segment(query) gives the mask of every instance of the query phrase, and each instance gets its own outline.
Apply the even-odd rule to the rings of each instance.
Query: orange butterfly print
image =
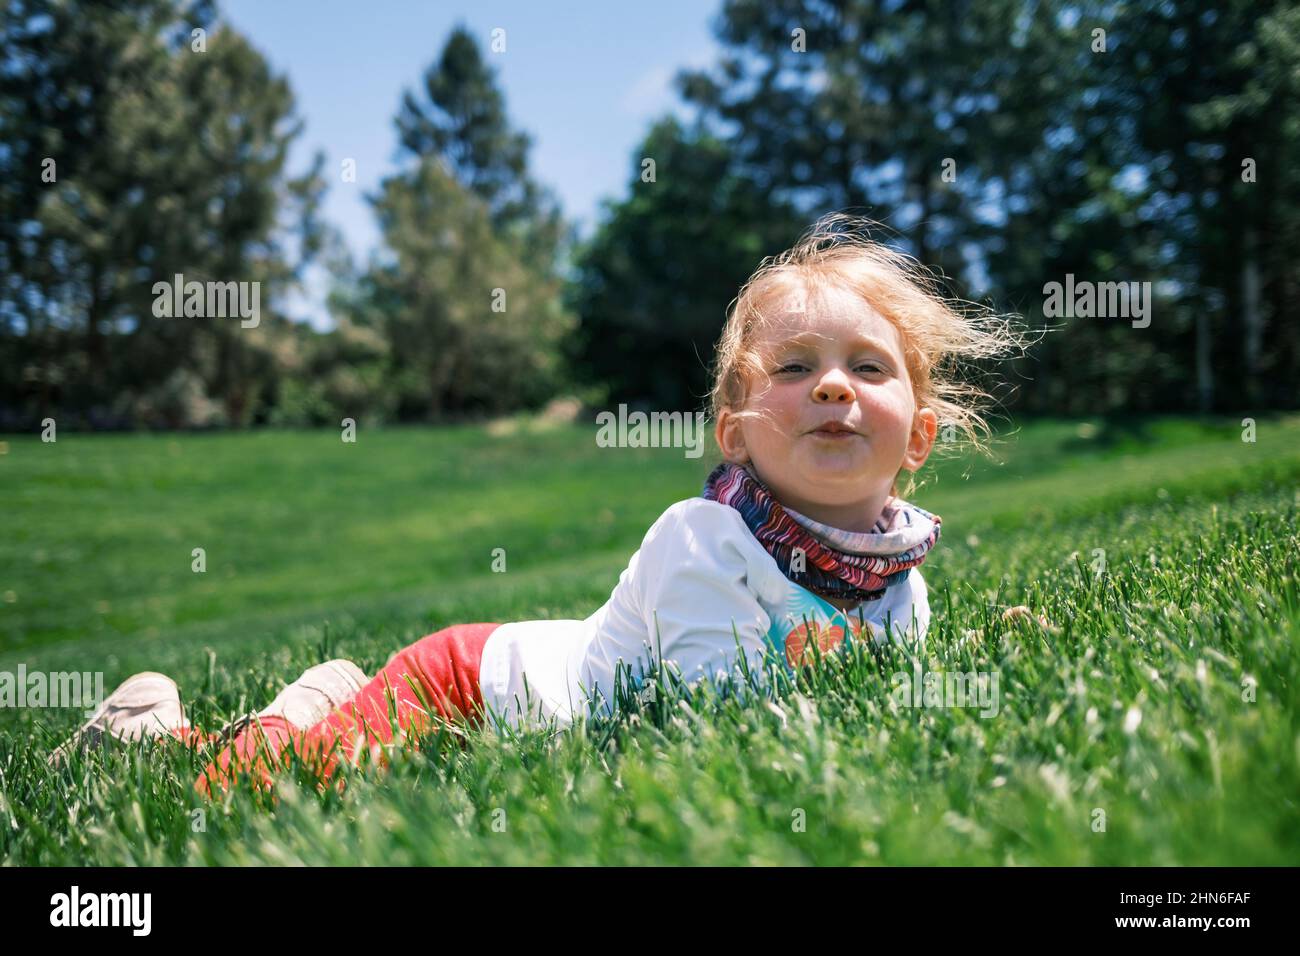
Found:
[[[840,647],[845,638],[845,628],[841,625],[818,620],[805,621],[786,634],[784,645],[786,659],[791,667],[815,663],[815,652],[823,656]],[[850,619],[847,624],[855,641],[872,638],[874,632],[871,623]]]

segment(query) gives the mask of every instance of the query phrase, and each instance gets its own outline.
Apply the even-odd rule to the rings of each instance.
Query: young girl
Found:
[[[195,745],[225,745],[194,786],[207,795],[247,770],[262,784],[287,747],[318,761],[323,781],[339,760],[392,741],[393,729],[418,734],[437,720],[566,727],[590,705],[607,712],[620,669],[639,685],[655,660],[677,667],[684,681],[729,676],[743,653],[751,670],[761,673],[769,654],[792,670],[854,639],[922,641],[931,615],[919,567],[940,536],[940,518],[898,497],[898,477],[922,468],[942,427],[978,443],[985,424],[971,403],[983,393],[943,375],[952,362],[1001,355],[1015,339],[1003,319],[946,301],[927,272],[908,257],[862,237],[856,220],[836,214],[819,221],[789,252],[765,261],[743,287],[730,310],[715,356],[711,404],[722,461],[708,477],[701,496],[673,503],[651,526],[606,603],[587,619],[467,624],[442,629],[401,650],[372,681],[346,660],[312,667],[254,718],[214,736],[187,727],[175,684],[159,673],[136,674],[112,695],[73,741],[171,735]]]

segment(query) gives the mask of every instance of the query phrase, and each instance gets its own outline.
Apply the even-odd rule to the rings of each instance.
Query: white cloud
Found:
[[[672,83],[678,72],[684,69],[706,69],[715,63],[715,53],[709,50],[696,50],[682,61],[654,66],[640,75],[623,94],[619,101],[619,107],[623,113],[636,116],[654,116],[669,110],[680,102]]]
[[[639,116],[647,114],[661,112],[671,106],[676,100],[671,83],[677,68],[668,66],[657,66],[641,75],[624,94],[619,101],[620,109],[625,113]]]

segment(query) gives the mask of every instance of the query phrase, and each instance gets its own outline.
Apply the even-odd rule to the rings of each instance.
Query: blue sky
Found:
[[[294,172],[304,168],[317,147],[325,152],[331,187],[324,201],[324,215],[341,230],[360,264],[380,240],[365,198],[394,167],[396,136],[393,122],[403,89],[418,90],[423,72],[438,56],[450,30],[459,22],[478,36],[488,62],[495,67],[512,125],[534,137],[529,165],[535,178],[555,190],[569,219],[590,235],[602,198],[622,198],[632,169],[631,153],[653,119],[668,111],[691,114],[672,89],[671,78],[683,66],[705,67],[716,62],[719,49],[709,25],[721,5],[699,0],[659,0],[651,5],[605,2],[456,2],[372,0],[366,4],[339,0],[221,0],[222,15],[260,50],[276,72],[289,77],[305,127],[290,159]],[[291,313],[322,326],[323,276],[316,275],[304,300],[291,304]],[[357,161],[357,182],[342,183],[340,173],[343,158]],[[491,30],[505,28],[506,52],[490,52]]]

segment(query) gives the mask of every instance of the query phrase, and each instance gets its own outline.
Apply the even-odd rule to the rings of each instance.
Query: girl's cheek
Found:
[[[908,418],[910,422],[911,408],[908,396],[897,390],[886,388],[882,389],[869,390],[863,399],[865,405],[877,413],[900,419]]]

